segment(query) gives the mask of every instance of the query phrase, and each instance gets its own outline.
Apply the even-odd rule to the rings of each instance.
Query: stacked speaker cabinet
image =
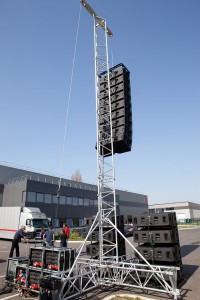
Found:
[[[107,72],[100,74],[100,85],[99,108],[99,117],[101,153],[104,156],[109,156],[111,149],[111,131],[109,119],[110,114],[109,105],[109,92],[110,90],[111,104],[112,132],[113,136],[113,153],[123,153],[131,150],[132,142],[132,111],[131,98],[130,77],[130,73],[126,67],[122,64],[118,64],[109,70],[109,82]]]
[[[108,256],[116,256],[116,248],[111,251],[109,251],[110,247],[110,243],[109,242],[115,243],[116,241],[115,229],[113,227],[109,226],[104,226],[103,229],[103,236],[104,242],[103,249],[104,253],[108,251]],[[86,254],[92,257],[93,257],[97,258],[99,254],[99,227],[97,227],[95,231],[93,231],[89,238],[91,242],[91,244],[86,245]],[[118,256],[121,257],[125,258],[126,253],[125,242],[124,238],[119,234],[121,233],[117,233],[118,252]],[[124,235],[124,217],[124,215],[117,216],[117,222],[116,226]],[[112,217],[111,220],[114,224],[114,217]]]
[[[134,242],[139,244],[138,245],[137,249],[148,262],[152,264],[158,265],[175,266],[180,267],[180,271],[178,271],[177,282],[178,286],[183,281],[182,264],[182,260],[180,250],[179,236],[178,231],[176,219],[176,215],[173,211],[169,213],[164,213],[154,214],[135,216],[133,218],[133,225],[140,229],[134,232]]]

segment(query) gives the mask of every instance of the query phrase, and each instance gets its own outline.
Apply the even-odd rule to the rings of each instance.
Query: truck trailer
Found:
[[[35,239],[39,238],[40,234],[42,228],[48,228],[49,222],[49,221],[45,214],[41,212],[39,208],[33,207],[21,207],[17,206],[19,207],[0,207],[0,238],[7,239],[13,239],[15,233],[22,225],[26,226],[26,231],[25,231],[27,239]]]

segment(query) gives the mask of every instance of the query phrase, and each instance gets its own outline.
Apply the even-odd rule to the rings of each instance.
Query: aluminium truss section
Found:
[[[99,226],[99,258],[101,263],[110,256],[118,260],[118,248],[117,233],[115,230],[115,242],[106,240],[102,228],[108,225],[108,220],[112,215],[114,218],[114,224],[117,225],[116,214],[116,206],[115,183],[114,158],[113,147],[113,136],[112,127],[111,106],[110,87],[109,72],[108,53],[107,30],[106,20],[96,16],[94,19],[94,35],[95,37],[94,42],[95,58],[96,90],[96,107],[97,147],[98,181],[98,204],[99,220],[98,218]],[[108,74],[106,81],[108,87],[107,91],[108,105],[104,105],[100,92],[100,83],[101,73],[105,72]],[[110,144],[110,149],[105,145]]]
[[[134,289],[139,289],[147,291],[162,293],[166,293],[175,299],[179,296],[179,291],[176,287],[177,272],[179,268],[167,266],[157,266],[155,265],[153,270],[148,266],[134,261],[130,262],[124,261],[126,262],[105,261],[101,266],[99,260],[92,259],[81,258],[76,265],[70,277],[65,273],[58,275],[52,273],[52,278],[63,280],[62,281],[63,286],[59,292],[58,300],[62,300],[73,299],[83,293],[91,291],[96,288],[103,286],[119,286],[130,287]]]

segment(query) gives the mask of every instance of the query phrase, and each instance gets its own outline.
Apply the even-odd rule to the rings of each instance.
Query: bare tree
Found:
[[[71,177],[71,180],[78,181],[78,182],[82,182],[82,176],[79,169],[77,169],[74,175],[74,172]]]

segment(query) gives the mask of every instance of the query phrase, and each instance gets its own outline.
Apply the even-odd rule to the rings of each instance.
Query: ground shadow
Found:
[[[8,260],[1,259],[0,258],[0,263],[4,263]]]
[[[188,298],[188,293],[192,291],[193,290],[187,289],[182,288],[184,289],[182,289],[181,287],[179,299],[182,300],[184,300]]]
[[[184,280],[185,280],[187,281],[199,267],[198,265],[186,265],[184,264],[182,265],[183,271]]]
[[[188,255],[192,252],[196,250],[196,249],[200,247],[200,245],[195,244],[191,244],[189,245],[184,245],[180,247],[181,252],[181,256],[184,257]]]

